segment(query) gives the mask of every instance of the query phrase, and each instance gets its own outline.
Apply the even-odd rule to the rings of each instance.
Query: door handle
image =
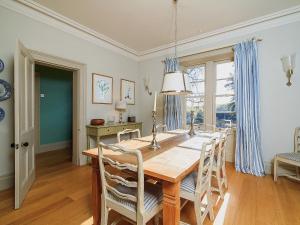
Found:
[[[24,147],[28,147],[29,145],[29,143],[28,142],[25,142],[21,143],[21,146]]]

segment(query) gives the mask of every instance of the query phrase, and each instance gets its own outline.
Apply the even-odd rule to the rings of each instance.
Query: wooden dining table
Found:
[[[144,175],[149,178],[156,180],[162,183],[163,195],[163,225],[178,225],[180,221],[180,185],[183,178],[197,168],[200,157],[201,148],[203,143],[208,141],[212,138],[208,136],[195,136],[191,137],[185,132],[180,131],[176,132],[159,133],[157,137],[161,149],[155,150],[150,148],[150,142],[152,138],[152,135],[140,138],[128,140],[117,144],[123,147],[133,149],[138,149],[142,152],[143,160]],[[101,182],[99,169],[98,152],[98,148],[86,150],[82,153],[92,158],[92,196],[93,218],[93,224],[96,225],[100,224],[101,200]],[[113,156],[115,153],[109,150],[104,150],[104,155],[109,156]],[[121,162],[128,162],[125,158],[120,156],[118,160]]]

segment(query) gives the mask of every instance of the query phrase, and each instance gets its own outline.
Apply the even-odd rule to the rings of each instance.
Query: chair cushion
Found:
[[[191,193],[195,193],[196,187],[197,178],[198,174],[197,172],[193,172],[187,176],[182,180],[181,185],[181,190],[184,191]]]
[[[162,189],[160,185],[154,185],[150,183],[145,183],[144,192],[144,207],[146,212],[150,212],[155,208],[159,206],[162,202],[163,196]],[[108,192],[108,197],[113,200],[118,202],[128,209],[134,211],[132,212],[136,212],[136,203],[128,200],[126,200],[119,198],[109,191]],[[132,195],[137,196],[137,188],[130,188],[122,185],[118,185],[117,184],[116,189],[122,193],[124,193]]]
[[[280,153],[282,154],[277,154],[277,156],[283,158],[294,161],[299,162],[300,162],[300,153]]]

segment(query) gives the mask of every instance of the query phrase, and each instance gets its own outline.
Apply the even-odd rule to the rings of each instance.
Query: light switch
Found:
[[[40,97],[43,98],[45,97],[45,94],[40,94]]]

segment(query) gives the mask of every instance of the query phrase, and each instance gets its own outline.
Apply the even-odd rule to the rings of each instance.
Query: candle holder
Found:
[[[194,136],[196,134],[194,130],[194,112],[195,111],[191,110],[191,116],[190,114],[191,118],[190,129],[188,133],[190,136]]]
[[[157,140],[156,139],[157,132],[156,117],[156,112],[154,111],[152,111],[153,126],[152,131],[153,138],[151,142],[150,148],[154,149],[155,150],[159,149],[160,147],[160,146]]]

